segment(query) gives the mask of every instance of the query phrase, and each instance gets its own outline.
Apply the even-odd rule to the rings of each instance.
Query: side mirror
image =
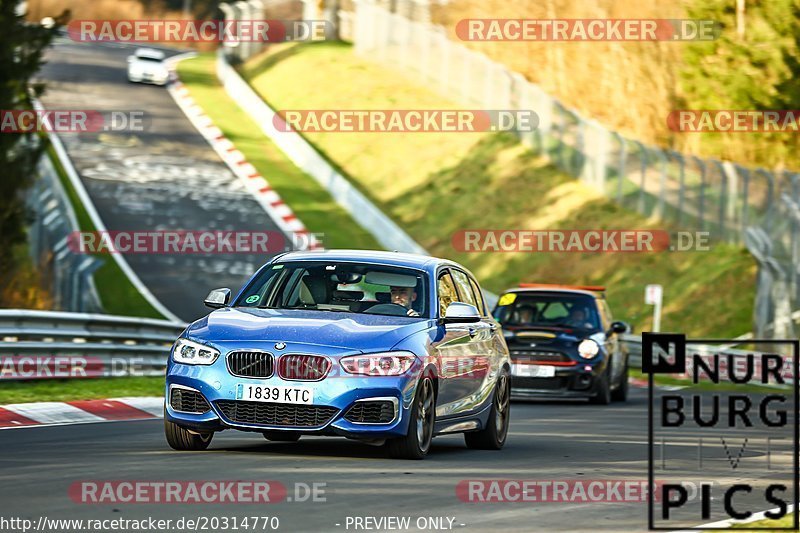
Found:
[[[230,289],[226,288],[221,288],[210,291],[204,302],[207,307],[215,309],[226,307],[230,301],[231,293]]]
[[[473,305],[460,302],[452,302],[446,309],[445,315],[443,319],[443,324],[454,323],[473,323],[478,322],[482,319],[477,308]]]
[[[624,333],[628,331],[628,326],[625,322],[619,321],[614,321],[611,325],[608,334],[616,333],[620,334]]]

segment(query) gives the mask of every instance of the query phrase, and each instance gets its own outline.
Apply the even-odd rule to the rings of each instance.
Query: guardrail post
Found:
[[[665,153],[660,149],[656,149],[657,156],[660,160],[660,186],[659,184],[660,192],[658,199],[657,216],[659,220],[664,221],[665,217],[666,193],[667,171],[666,162],[667,164]]]
[[[92,275],[104,264],[103,261],[97,259],[91,256],[87,256],[80,263],[75,270],[73,276],[73,292],[72,297],[71,310],[82,312],[88,311],[91,304],[87,300],[86,295],[88,294]]]
[[[246,61],[250,57],[252,50],[251,42],[247,40],[242,40],[243,35],[241,31],[237,31],[237,38],[239,43],[240,57],[242,61]],[[240,21],[247,21],[252,19],[250,12],[250,6],[246,0],[240,0],[234,4],[236,10],[238,10],[238,15],[237,19]]]
[[[221,49],[229,61],[234,62],[238,60],[238,41],[223,40]],[[234,9],[231,4],[225,3],[220,3],[219,8],[223,13],[225,25],[227,25],[236,22],[236,15]]]
[[[721,166],[727,188],[725,216],[728,223],[724,225],[729,227],[733,230],[726,240],[733,241],[739,241],[738,237],[743,228],[741,222],[746,217],[742,215],[748,210],[745,202],[740,209],[737,208],[738,192],[738,177],[735,165],[729,161],[724,161]],[[730,232],[725,231],[726,235]]]
[[[250,10],[250,15],[253,20],[265,20],[265,8],[262,0],[249,0],[248,2]],[[254,40],[250,42],[251,50],[251,56],[261,52],[266,44],[259,40]]]

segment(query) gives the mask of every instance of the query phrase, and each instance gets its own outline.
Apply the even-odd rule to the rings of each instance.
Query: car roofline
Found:
[[[509,289],[503,292],[503,294],[510,293],[567,293],[588,295],[600,299],[604,299],[604,293],[586,290],[567,288],[521,288],[517,287],[515,288]]]

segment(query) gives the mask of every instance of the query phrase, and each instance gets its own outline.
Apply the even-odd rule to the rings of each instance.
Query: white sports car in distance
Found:
[[[141,48],[136,50],[134,54],[128,57],[128,65],[127,74],[129,82],[140,83],[149,83],[164,86],[169,80],[169,71],[164,62],[165,55],[162,51],[146,48]]]

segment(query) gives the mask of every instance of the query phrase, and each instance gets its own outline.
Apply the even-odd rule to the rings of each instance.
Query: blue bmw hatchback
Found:
[[[217,310],[190,325],[175,343],[168,365],[166,383],[165,430],[168,445],[177,450],[206,450],[215,432],[230,429],[262,433],[269,440],[296,441],[303,435],[336,435],[387,446],[394,457],[421,459],[428,453],[434,435],[463,432],[469,448],[501,449],[507,437],[510,411],[510,359],[500,325],[491,317],[477,282],[469,271],[454,262],[418,255],[386,252],[337,250],[286,253],[263,266],[231,301],[230,289],[213,290],[204,303]]]

